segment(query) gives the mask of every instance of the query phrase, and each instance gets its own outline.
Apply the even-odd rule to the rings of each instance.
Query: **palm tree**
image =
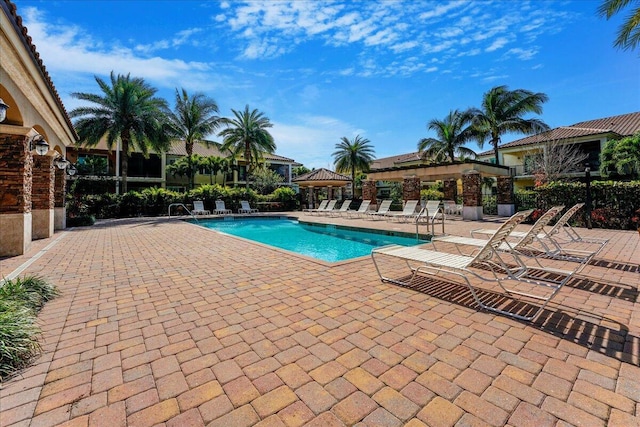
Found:
[[[210,173],[210,183],[213,184],[215,178],[219,171],[225,173],[228,168],[228,163],[227,159],[217,156],[209,156],[204,158],[202,162],[202,166],[206,167]]]
[[[352,188],[355,194],[355,180],[356,170],[367,172],[371,163],[375,158],[375,152],[368,139],[360,137],[358,134],[352,141],[346,137],[342,137],[339,143],[335,145],[336,150],[333,154],[336,171],[343,173],[347,172],[351,173]]]
[[[184,88],[180,92],[176,88],[175,101],[175,110],[168,115],[171,134],[174,138],[184,140],[188,162],[192,163],[193,148],[195,143],[199,143],[208,146],[217,143],[204,139],[209,135],[215,131],[220,125],[222,119],[216,115],[218,112],[218,106],[215,100],[204,95],[203,93],[197,92],[190,96]],[[194,187],[194,174],[188,175],[190,189]]]
[[[538,119],[525,119],[521,117],[528,113],[542,114],[542,104],[549,99],[545,93],[535,93],[523,89],[509,90],[507,86],[496,86],[484,94],[481,109],[474,109],[470,110],[474,117],[474,128],[478,135],[479,146],[482,148],[486,139],[489,138],[494,151],[496,165],[499,165],[498,148],[501,141],[501,135],[512,132],[527,134],[534,134],[550,129],[544,122]]]
[[[189,176],[192,172],[193,167],[191,162],[185,157],[181,157],[173,163],[166,166],[166,171],[174,176],[181,176],[179,177]]]
[[[613,16],[629,5],[633,2],[639,6],[633,9],[627,19],[618,30],[617,37],[614,44],[615,47],[625,50],[634,50],[640,42],[640,0],[604,0],[598,9],[598,14],[608,20]]]
[[[127,192],[128,161],[130,151],[137,149],[147,156],[149,147],[158,152],[164,151],[168,148],[169,140],[166,130],[166,117],[167,105],[165,100],[154,96],[157,90],[148,85],[142,78],[131,78],[129,74],[116,76],[112,70],[110,75],[111,85],[95,75],[95,79],[102,91],[101,95],[77,92],[70,94],[75,98],[93,103],[96,106],[84,107],[79,107],[70,112],[71,117],[80,117],[75,122],[75,127],[80,138],[80,144],[90,147],[96,146],[105,135],[107,147],[111,150],[117,141],[121,141],[123,192]]]
[[[422,154],[423,158],[432,158],[438,161],[448,161],[453,164],[456,154],[460,157],[475,157],[476,153],[471,149],[464,147],[464,144],[475,138],[474,130],[472,125],[473,115],[470,110],[462,111],[456,110],[451,111],[443,120],[433,119],[428,123],[428,129],[436,131],[438,139],[430,138],[423,138],[418,143],[418,149]]]
[[[256,109],[249,111],[249,106],[246,105],[244,111],[231,110],[234,116],[232,119],[226,118],[222,119],[222,123],[228,126],[218,134],[224,139],[220,150],[225,151],[229,150],[234,157],[242,153],[247,166],[247,172],[246,187],[249,188],[249,181],[248,177],[251,173],[253,169],[263,157],[264,153],[275,153],[276,145],[272,136],[267,129],[273,126],[265,115]]]

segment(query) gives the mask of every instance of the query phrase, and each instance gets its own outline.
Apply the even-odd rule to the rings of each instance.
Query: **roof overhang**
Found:
[[[483,176],[510,176],[510,169],[508,166],[496,165],[490,163],[471,160],[463,162],[457,162],[444,164],[424,165],[401,167],[373,170],[367,173],[367,180],[396,181],[401,181],[406,178],[411,177],[418,177],[422,181],[431,181],[453,179],[461,178],[463,174],[473,171],[477,171]]]
[[[317,180],[312,180],[308,181],[294,181],[293,183],[301,187],[343,187],[349,184],[349,181],[346,182],[341,180],[340,181],[336,180],[327,180],[323,181]]]

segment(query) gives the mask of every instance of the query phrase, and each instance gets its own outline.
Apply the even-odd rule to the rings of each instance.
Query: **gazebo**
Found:
[[[348,185],[351,181],[350,177],[332,171],[324,168],[320,168],[292,179],[292,182],[296,184],[301,188],[306,188],[308,193],[308,204],[309,208],[315,208],[315,202],[317,201],[317,197],[316,193],[319,188],[327,188],[328,198],[330,199],[334,198],[333,192],[335,188],[342,188]]]

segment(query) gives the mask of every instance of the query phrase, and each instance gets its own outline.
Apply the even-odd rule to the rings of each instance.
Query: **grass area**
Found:
[[[45,303],[59,294],[57,288],[39,277],[29,276],[9,280],[0,286],[0,381],[28,365],[34,357],[40,353],[40,346],[37,339],[40,332],[36,316]]]

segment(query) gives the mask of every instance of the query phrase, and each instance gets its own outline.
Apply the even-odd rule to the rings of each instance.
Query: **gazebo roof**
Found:
[[[309,187],[344,186],[351,182],[351,180],[348,176],[337,173],[324,168],[320,168],[292,179],[292,181],[302,187]]]

